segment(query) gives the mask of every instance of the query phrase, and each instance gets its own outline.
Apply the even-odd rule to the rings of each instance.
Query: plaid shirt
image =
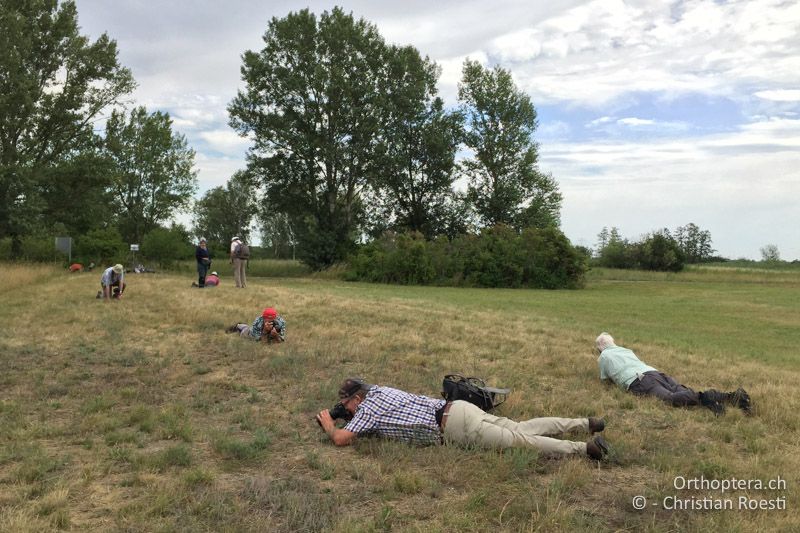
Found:
[[[386,438],[424,445],[441,443],[441,431],[435,419],[435,412],[444,405],[446,401],[408,393],[394,388],[377,386],[370,389],[356,411],[353,418],[343,429],[359,434],[375,434]]]

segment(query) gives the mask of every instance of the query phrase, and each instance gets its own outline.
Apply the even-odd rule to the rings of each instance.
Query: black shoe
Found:
[[[609,445],[602,437],[598,435],[592,439],[587,442],[587,455],[591,458],[595,460],[602,460],[604,456],[608,454],[609,450]]]
[[[725,395],[713,389],[709,389],[708,391],[700,392],[699,397],[701,404],[713,412],[717,417],[725,413],[725,405],[721,402],[725,401]]]
[[[238,328],[238,324],[233,324],[233,325],[225,329],[226,333],[235,333],[239,331]]]
[[[589,432],[593,434],[594,433],[598,433],[604,431],[605,425],[604,419],[600,418],[592,417],[588,417],[589,428]]]
[[[736,391],[727,393],[725,394],[727,403],[740,409],[746,414],[748,415],[752,414],[752,407],[751,400],[747,392],[743,388],[739,387]]]

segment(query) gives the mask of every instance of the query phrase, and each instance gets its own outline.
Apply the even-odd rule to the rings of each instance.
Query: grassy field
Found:
[[[578,291],[483,290],[355,284],[323,279],[250,277],[248,290],[236,290],[224,268],[222,287],[202,291],[189,289],[193,274],[128,274],[129,289],[120,303],[95,301],[100,272],[70,275],[54,268],[3,264],[0,282],[0,358],[0,531],[433,531],[797,531],[800,526],[800,397],[796,394],[800,373],[800,270],[774,273],[696,269],[677,275],[591,271],[586,289]],[[540,416],[605,416],[612,454],[602,465],[579,457],[549,459],[527,450],[499,452],[442,447],[418,448],[365,438],[351,448],[334,448],[313,420],[314,413],[335,403],[337,383],[350,374],[436,397],[444,374],[453,371],[484,377],[491,384],[515,389],[498,414],[518,419]],[[735,409],[717,419],[706,409],[673,409],[655,400],[634,397],[599,381],[592,340],[604,329],[650,364],[697,388],[748,389],[754,401],[755,415],[747,418]],[[278,346],[254,344],[222,332],[231,322],[252,320],[267,305],[274,305],[288,322],[288,343]],[[784,490],[712,490],[675,488],[675,479],[786,480]],[[732,500],[735,510],[668,510],[663,498],[697,501],[705,497]],[[783,499],[786,510],[738,510],[739,498]],[[633,509],[633,497],[647,497],[645,510]]]

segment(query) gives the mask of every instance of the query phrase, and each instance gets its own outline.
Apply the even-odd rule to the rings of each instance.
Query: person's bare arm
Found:
[[[357,434],[348,430],[336,428],[334,420],[331,417],[328,409],[324,409],[317,414],[317,420],[322,428],[333,442],[337,446],[345,446],[350,445],[355,441]]]

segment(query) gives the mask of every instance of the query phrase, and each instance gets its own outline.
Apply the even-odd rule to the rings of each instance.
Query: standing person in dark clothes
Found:
[[[198,286],[200,289],[205,287],[206,276],[211,264],[211,259],[207,244],[206,239],[201,237],[195,253],[197,263],[198,281],[197,285],[193,284],[193,286]]]

